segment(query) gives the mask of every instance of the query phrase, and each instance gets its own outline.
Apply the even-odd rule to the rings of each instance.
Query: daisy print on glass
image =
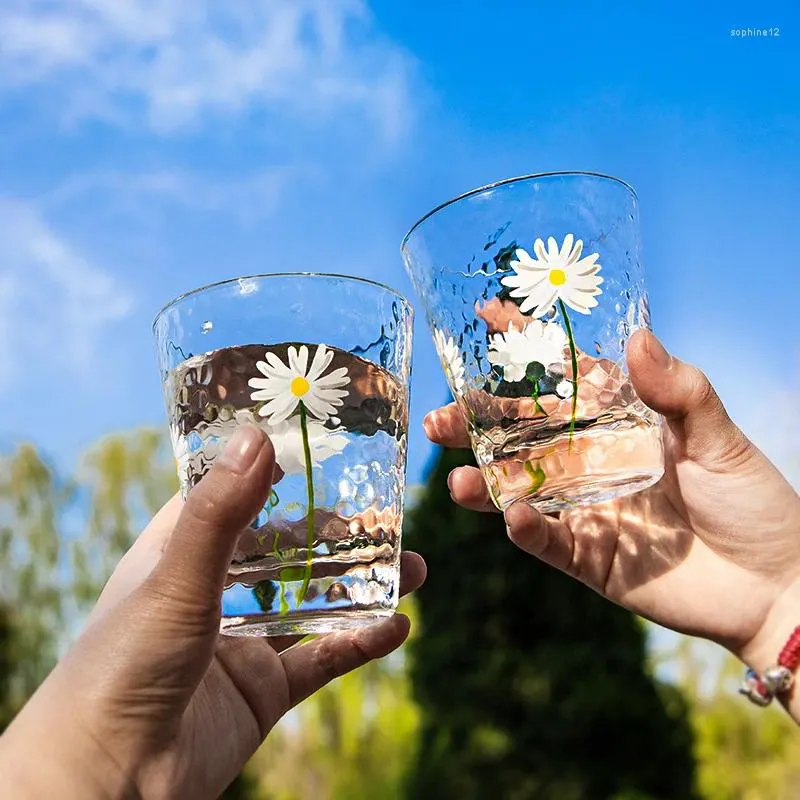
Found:
[[[537,320],[533,320],[526,324],[523,330],[519,331],[510,322],[506,332],[490,336],[488,358],[490,363],[502,369],[503,376],[506,381],[515,382],[525,379],[530,365],[535,363],[547,367],[555,364],[559,365],[563,363],[568,340],[563,328],[556,323],[544,323]]]
[[[209,472],[237,428],[256,425],[270,438],[275,458],[271,488],[262,508],[237,541],[222,598],[221,632],[226,635],[306,635],[369,625],[394,613],[399,599],[399,574],[408,428],[408,394],[411,360],[412,310],[397,292],[374,282],[334,275],[285,274],[242,277],[191,292],[167,305],[154,323],[174,452],[181,475],[181,493],[187,497]]]
[[[301,404],[313,417],[324,422],[333,415],[348,393],[344,388],[350,383],[346,367],[341,367],[325,374],[333,359],[334,353],[321,343],[316,349],[312,362],[308,366],[309,348],[305,345],[288,347],[288,363],[284,364],[274,353],[266,353],[264,361],[257,361],[256,367],[263,377],[250,378],[248,385],[255,390],[251,395],[252,401],[266,403],[257,410],[260,416],[269,418],[270,423],[274,425],[288,419]]]
[[[521,298],[520,312],[539,317],[545,316],[560,301],[579,313],[588,314],[598,303],[596,296],[601,294],[600,285],[603,281],[599,274],[601,267],[597,261],[600,255],[595,252],[582,257],[584,243],[570,232],[559,247],[555,238],[549,236],[546,250],[543,239],[537,238],[533,247],[535,258],[522,248],[517,248],[510,266],[515,274],[502,278],[502,284],[513,289],[510,297]]]
[[[453,338],[437,328],[434,332],[434,342],[440,361],[445,372],[452,384],[456,392],[462,391],[465,385],[466,368],[457,344]]]
[[[638,228],[638,200],[632,188],[618,179],[590,173],[549,173],[499,181],[467,192],[425,214],[406,235],[401,246],[404,263],[423,306],[445,375],[458,403],[444,414],[460,414],[491,499],[500,511],[521,500],[548,514],[644,491],[661,477],[664,465],[660,418],[638,399],[627,370],[627,343],[650,326]],[[465,365],[463,380],[457,380],[460,365]]]

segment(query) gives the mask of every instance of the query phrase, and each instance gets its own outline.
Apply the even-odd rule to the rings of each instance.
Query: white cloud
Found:
[[[245,225],[268,218],[277,208],[289,183],[316,175],[312,167],[282,166],[244,176],[212,176],[173,169],[166,169],[143,172],[100,171],[78,174],[64,180],[42,198],[47,207],[57,209],[82,201],[100,202],[103,208],[134,214],[152,210],[156,201],[159,214],[163,215],[162,202],[194,211],[229,215]]]
[[[6,391],[20,380],[27,364],[36,363],[37,369],[64,376],[84,374],[100,351],[100,344],[108,326],[128,315],[132,304],[130,296],[110,275],[89,262],[54,232],[33,206],[0,196],[0,365],[0,391]]]
[[[704,333],[699,337],[691,325],[677,332],[672,342],[673,352],[681,358],[695,364],[705,371],[734,421],[783,473],[794,487],[800,490],[800,350],[790,341],[770,351],[755,340],[750,331],[739,324],[731,327],[731,319],[708,316],[704,320]]]
[[[783,473],[796,490],[800,492],[800,381],[793,386],[778,386],[771,384],[758,403],[757,407],[745,413],[741,426],[749,436]]]
[[[0,86],[14,90],[44,89],[50,105],[68,119],[97,119],[133,125],[142,119],[160,132],[184,128],[211,114],[234,116],[253,109],[265,109],[320,125],[335,112],[340,118],[353,112],[372,119],[390,140],[403,130],[408,114],[408,56],[376,32],[364,0],[87,0],[5,0],[0,6]]]

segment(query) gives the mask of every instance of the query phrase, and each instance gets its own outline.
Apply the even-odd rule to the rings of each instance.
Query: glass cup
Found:
[[[401,243],[404,262],[426,311],[429,327],[453,396],[465,420],[471,446],[495,504],[502,510],[518,500],[526,501],[545,513],[626,496],[654,484],[664,472],[660,417],[640,402],[628,377],[624,354],[628,339],[635,329],[651,327],[640,250],[637,198],[633,189],[618,179],[589,173],[554,173],[511,179],[473,190],[436,208],[417,222]]]
[[[222,633],[260,635],[317,633],[361,626],[394,613],[398,602],[400,546],[404,496],[413,311],[407,301],[392,289],[367,280],[323,274],[273,274],[234,279],[205,287],[176,298],[157,315],[154,328],[173,450],[183,497],[201,480],[238,425],[256,424],[270,436],[276,452],[277,466],[272,494],[262,511],[239,538],[222,599]]]

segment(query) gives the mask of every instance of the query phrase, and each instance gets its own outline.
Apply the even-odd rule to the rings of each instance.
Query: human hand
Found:
[[[510,538],[517,546],[580,580],[613,601],[674,630],[711,639],[725,646],[759,671],[773,664],[792,629],[800,623],[800,498],[780,473],[731,421],[706,377],[696,368],[671,357],[652,334],[640,330],[630,340],[627,357],[631,379],[642,401],[666,417],[664,432],[666,474],[656,486],[621,500],[574,509],[555,517],[542,515],[523,502],[517,502],[504,512]],[[495,511],[479,469],[464,467],[452,471],[448,481],[453,499],[469,509]],[[454,403],[430,413],[424,423],[427,436],[436,443],[452,447],[469,446],[464,420]]]
[[[0,782],[18,789],[20,797],[70,797],[217,798],[284,713],[331,680],[397,648],[409,633],[409,620],[400,614],[369,628],[326,635],[296,646],[300,637],[260,638],[218,636],[221,593],[238,533],[255,518],[270,492],[275,462],[273,446],[259,429],[250,425],[240,429],[185,504],[176,496],[158,513],[117,567],[80,637],[0,740]],[[403,554],[401,592],[412,591],[424,582],[425,564],[416,553]]]

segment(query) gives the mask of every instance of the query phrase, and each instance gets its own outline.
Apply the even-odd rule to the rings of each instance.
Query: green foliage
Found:
[[[448,470],[472,459],[467,453],[448,452],[439,462],[427,487],[418,489],[404,540],[427,556],[431,578],[414,603],[404,600],[406,614],[420,607],[412,647],[335,682],[291,712],[222,797],[228,800],[270,800],[453,797],[469,799],[483,794],[512,799],[655,800],[692,797],[691,739],[686,722],[688,696],[701,796],[707,800],[783,800],[800,796],[800,744],[794,724],[778,709],[757,710],[734,693],[741,666],[730,658],[721,669],[699,662],[689,646],[671,657],[678,668],[680,689],[653,681],[644,668],[645,630],[640,623],[573,581],[525,556],[508,543],[500,515],[476,515],[453,506],[445,487]],[[75,476],[64,479],[28,444],[0,460],[0,731],[45,676],[115,564],[154,511],[177,487],[164,436],[150,430],[106,438],[89,450]],[[721,677],[711,690],[700,691],[700,677],[712,670]],[[408,661],[417,656],[411,670],[419,705],[413,701]]]
[[[239,774],[220,796],[219,800],[260,800],[258,780],[256,776],[247,770]],[[265,796],[264,800],[268,800]]]
[[[268,800],[301,800],[308,797],[356,800],[400,800],[403,796],[403,780],[413,754],[419,722],[419,712],[412,699],[405,659],[405,649],[383,660],[371,662],[364,667],[340,678],[303,703],[280,724],[250,765],[261,777],[261,785]],[[414,607],[409,600],[404,600],[402,610],[414,618]]]
[[[76,478],[62,479],[31,444],[21,444],[14,453],[0,459],[0,607],[5,625],[2,630],[6,669],[0,676],[4,691],[0,700],[2,719],[10,720],[51,669],[63,644],[74,634],[74,625],[95,600],[110,572],[150,516],[175,488],[174,471],[164,465],[165,438],[157,432],[146,430],[102,439],[86,456]]]
[[[417,596],[422,631],[414,641],[411,671],[415,694],[423,713],[420,747],[408,784],[408,797],[437,797],[582,800],[692,798],[694,774],[690,735],[685,706],[678,694],[656,684],[646,670],[645,633],[638,621],[573,580],[521,553],[508,542],[501,515],[471,513],[452,504],[445,484],[448,473],[456,466],[473,462],[469,452],[443,451],[430,477],[428,488],[406,526],[405,543],[427,557],[430,579]]]
[[[731,655],[721,656],[721,651],[709,644],[681,637],[666,663],[678,672],[682,689],[690,701],[691,719],[695,734],[695,749],[698,765],[698,783],[701,795],[706,800],[794,800],[800,796],[800,738],[797,734],[797,726],[777,703],[766,709],[756,708],[736,692],[744,671],[741,663]]]
[[[82,537],[73,543],[74,589],[76,599],[83,605],[94,602],[103,584],[124,552],[129,548],[140,531],[155,513],[178,488],[174,465],[167,455],[167,438],[158,431],[145,429],[106,437],[89,450],[83,458],[78,478],[88,519]]]
[[[57,654],[58,635],[63,629],[65,593],[68,589],[62,540],[59,533],[58,524],[72,497],[72,486],[58,479],[53,470],[39,455],[33,446],[24,443],[11,455],[0,460],[0,605],[3,617],[3,644],[6,670],[1,677],[4,690],[2,699],[3,717],[7,720],[11,718],[49,672]]]

